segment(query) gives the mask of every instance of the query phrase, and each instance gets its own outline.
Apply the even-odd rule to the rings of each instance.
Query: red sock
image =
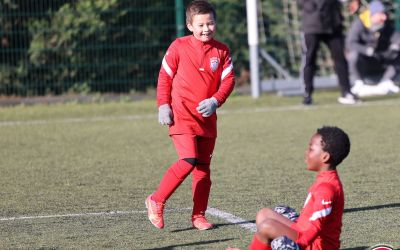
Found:
[[[210,164],[198,164],[192,172],[192,188],[193,206],[193,210],[192,215],[204,215],[207,208],[210,191],[211,187],[210,172]]]
[[[164,175],[157,190],[153,194],[152,199],[158,202],[165,203],[172,194],[179,186],[193,169],[194,167],[186,161],[182,160],[178,160],[178,161],[171,165]]]
[[[249,247],[249,250],[272,250],[270,246],[270,245],[267,244],[267,243],[260,241],[256,235],[254,235],[253,239]]]

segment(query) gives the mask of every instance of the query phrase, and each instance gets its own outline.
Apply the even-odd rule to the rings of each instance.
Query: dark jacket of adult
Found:
[[[369,14],[367,15],[362,15],[356,18],[352,23],[347,35],[346,44],[347,50],[352,51],[356,51],[361,54],[367,55],[367,48],[372,48],[375,53],[379,53],[387,51],[391,44],[396,44],[400,45],[400,33],[395,31],[394,25],[390,21],[386,21],[384,26],[380,29],[375,31],[369,26],[371,26],[367,18]]]
[[[343,27],[342,23],[343,21],[343,17],[341,13],[341,3],[337,0],[298,0],[299,5],[302,10],[302,29],[304,33],[317,34],[331,34],[335,32],[341,32]]]

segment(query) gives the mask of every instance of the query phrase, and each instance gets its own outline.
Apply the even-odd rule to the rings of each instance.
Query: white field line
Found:
[[[281,107],[268,107],[252,108],[229,110],[225,110],[223,109],[218,111],[218,115],[244,114],[251,113],[258,113],[279,112],[284,111],[307,110],[323,109],[338,108],[362,108],[374,106],[400,106],[400,101],[391,100],[387,101],[364,102],[359,104],[353,105],[341,105],[337,104],[323,105],[306,106],[302,105],[287,106]],[[13,121],[0,121],[0,126],[8,126],[31,125],[61,124],[64,123],[79,123],[96,122],[119,121],[124,121],[147,120],[154,119],[155,122],[157,122],[157,114],[153,113],[153,114],[134,115],[118,116],[103,116],[88,118],[75,118],[55,119],[35,120]]]
[[[207,211],[205,212],[215,217],[218,217],[223,219],[233,224],[235,224],[248,230],[252,232],[256,232],[256,224],[245,220],[241,218],[227,212],[223,211],[220,210],[216,208],[208,207]]]
[[[0,221],[5,221],[26,220],[45,219],[54,218],[63,218],[67,217],[71,218],[78,217],[86,217],[107,216],[127,215],[130,214],[144,214],[148,212],[146,210],[142,210],[138,211],[133,210],[131,211],[118,211],[98,212],[78,213],[62,214],[44,215],[30,216],[26,216],[4,217],[0,217]],[[184,208],[180,209],[166,209],[163,211],[168,212],[179,212],[193,209],[191,208]]]
[[[145,214],[148,212],[145,210],[136,211],[120,211],[98,212],[79,213],[59,214],[48,215],[26,216],[4,217],[0,217],[0,221],[5,221],[28,220],[46,219],[59,218],[69,218],[86,217],[109,216],[113,216],[135,214]],[[212,216],[220,218],[231,223],[239,226],[251,231],[252,232],[256,232],[256,225],[241,218],[227,212],[220,210],[216,208],[208,207],[206,212]],[[170,213],[185,211],[189,211],[193,208],[183,208],[179,209],[166,209],[165,212],[172,212]]]
[[[96,122],[119,121],[124,121],[143,120],[156,119],[156,114],[146,114],[142,115],[120,116],[104,116],[88,118],[70,118],[60,119],[38,120],[15,121],[2,121],[0,122],[0,126],[7,126],[30,125],[41,125],[52,124],[73,123]]]

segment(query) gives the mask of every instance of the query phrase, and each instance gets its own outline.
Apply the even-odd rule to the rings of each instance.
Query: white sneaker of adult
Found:
[[[381,81],[378,85],[379,86],[382,88],[387,90],[389,94],[390,93],[398,93],[400,92],[400,88],[399,87],[395,85],[393,81],[389,79]]]
[[[339,97],[338,100],[339,103],[344,104],[350,105],[360,103],[360,100],[355,96],[350,93],[346,93],[345,95]]]
[[[354,84],[351,89],[351,92],[357,95],[358,95],[358,94],[360,91],[365,85],[364,81],[359,79],[358,79],[354,81]]]
[[[383,83],[381,84],[370,85],[364,84],[360,85],[362,84],[357,85],[356,91],[352,93],[358,94],[357,95],[360,97],[380,96],[386,95],[390,92],[389,91],[388,83]]]

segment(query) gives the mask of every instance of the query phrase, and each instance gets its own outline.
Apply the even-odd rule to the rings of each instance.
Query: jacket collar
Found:
[[[327,171],[322,171],[317,174],[317,179],[329,179],[333,177],[338,176],[338,174],[337,170],[329,170]]]
[[[211,40],[207,42],[203,42],[199,40],[195,37],[193,36],[195,35],[190,35],[190,41],[197,46],[209,45],[210,43],[210,45],[214,43],[214,39],[211,39]]]

